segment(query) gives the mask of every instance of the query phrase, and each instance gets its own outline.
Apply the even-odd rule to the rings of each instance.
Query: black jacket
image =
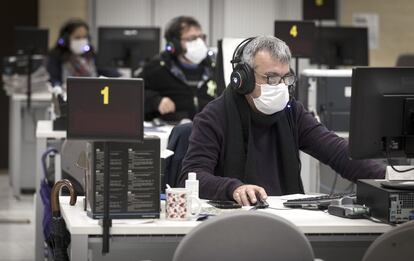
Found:
[[[145,65],[139,77],[143,78],[145,82],[145,115],[146,121],[158,117],[168,121],[178,121],[184,118],[192,119],[196,113],[200,111],[208,103],[220,94],[217,88],[216,82],[214,79],[214,63],[207,57],[197,68],[200,72],[200,77],[191,83],[188,79],[185,71],[174,56],[166,52],[162,52]],[[159,103],[163,97],[169,97],[175,104],[176,108],[176,112],[160,116],[158,109]]]

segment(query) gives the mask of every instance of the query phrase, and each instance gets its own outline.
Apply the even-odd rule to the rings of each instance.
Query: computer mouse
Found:
[[[257,196],[257,200],[255,204],[252,204],[252,206],[253,206],[257,209],[261,209],[268,208],[269,206],[269,205],[266,200],[262,199],[258,197]]]
[[[158,127],[166,125],[166,124],[162,119],[158,118],[154,118],[152,121],[152,123],[154,127]]]

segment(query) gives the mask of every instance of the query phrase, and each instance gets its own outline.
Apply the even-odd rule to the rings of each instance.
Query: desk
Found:
[[[54,131],[52,121],[43,120],[37,122],[36,135],[36,179],[35,184],[36,188],[35,205],[34,203],[35,209],[34,211],[35,215],[35,251],[34,255],[36,261],[44,260],[44,251],[43,253],[44,246],[44,242],[42,226],[43,210],[43,204],[40,197],[40,183],[44,176],[41,163],[42,154],[46,151],[48,144],[51,140],[61,140],[66,139],[66,131]],[[163,127],[145,129],[145,135],[154,135],[160,138],[161,151],[166,149],[169,135],[173,127],[171,126],[161,126]],[[56,180],[59,180],[61,176],[59,169],[60,164],[56,164]],[[85,259],[71,259],[74,260],[87,260]]]
[[[72,243],[70,251],[71,260],[123,260],[131,260],[132,255],[137,260],[170,260],[181,238],[202,222],[192,221],[166,221],[163,216],[158,220],[113,220],[110,254],[102,257],[100,253],[102,229],[96,220],[89,218],[83,210],[83,197],[78,197],[78,203],[74,206],[69,205],[69,197],[60,197],[61,211],[72,239]],[[270,197],[268,201],[271,207],[283,210],[268,209],[262,210],[285,218],[294,223],[310,240],[315,252],[316,257],[329,261],[333,256],[337,260],[360,260],[361,256],[370,243],[378,236],[392,228],[388,225],[375,223],[368,220],[359,220],[345,219],[333,216],[321,211],[315,211],[296,209],[285,209],[282,204],[284,200],[280,197]],[[346,254],[341,253],[343,250]]]
[[[29,190],[35,190],[35,177],[33,174],[33,167],[35,164],[35,158],[32,156],[36,153],[35,142],[35,136],[36,120],[48,119],[48,109],[51,103],[51,93],[33,93],[31,97],[32,102],[30,111],[26,106],[27,96],[24,94],[11,94],[10,99],[9,140],[9,170],[11,177],[10,181],[13,189],[13,194],[15,197],[19,197],[22,189]]]

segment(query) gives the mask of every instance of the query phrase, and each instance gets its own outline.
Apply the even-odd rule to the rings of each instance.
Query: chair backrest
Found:
[[[414,54],[400,54],[398,58],[396,64],[396,66],[414,66]]]
[[[282,260],[286,261],[293,260],[314,260],[313,251],[308,240],[292,223],[278,216],[267,213],[255,211],[241,211],[236,213],[225,214],[205,221],[185,236],[176,249],[174,256],[173,261],[196,261],[227,260],[247,261],[258,260],[264,261],[271,260]]]
[[[397,261],[408,261],[414,260],[414,221],[410,221],[403,224],[385,233],[377,238],[370,246],[367,250],[363,258],[363,261],[390,261],[388,260]]]
[[[165,175],[164,181],[172,187],[178,186],[178,178],[181,172],[182,161],[187,151],[189,143],[189,138],[191,133],[192,127],[192,123],[186,123],[178,125],[173,128],[169,137],[168,142],[167,149],[174,151],[174,154],[166,160]],[[165,184],[162,184],[162,189],[165,190]]]

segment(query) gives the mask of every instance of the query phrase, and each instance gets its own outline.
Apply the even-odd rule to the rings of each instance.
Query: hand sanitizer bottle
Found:
[[[189,190],[191,190],[191,195],[196,198],[199,198],[199,182],[196,178],[196,173],[194,172],[189,172],[188,174],[188,178],[185,182],[185,188]]]

